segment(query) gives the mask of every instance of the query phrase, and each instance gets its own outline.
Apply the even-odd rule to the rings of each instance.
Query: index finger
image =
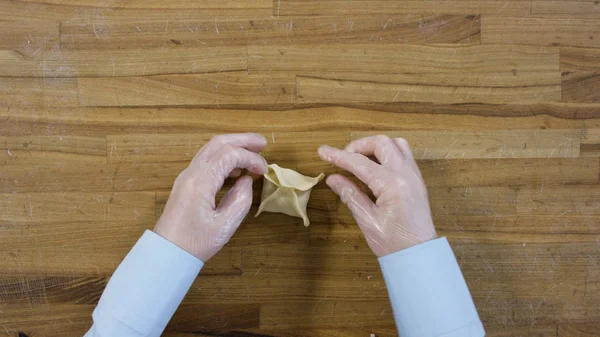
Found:
[[[402,154],[400,150],[394,142],[394,141],[387,136],[383,135],[376,135],[363,138],[352,141],[345,149],[345,151],[362,154],[366,156],[370,156],[374,155],[377,160],[384,166],[399,167],[402,163]]]
[[[324,160],[329,162],[355,175],[360,180],[366,184],[373,193],[376,198],[379,198],[385,189],[387,184],[387,179],[381,166],[361,154],[349,152],[327,146],[321,146],[318,151],[319,156]]]
[[[266,147],[267,143],[266,139],[261,135],[254,133],[239,133],[237,134],[224,134],[215,136],[204,146],[200,150],[196,156],[206,156],[207,158],[213,156],[218,150],[227,145],[243,148],[253,152],[260,152]]]
[[[268,165],[266,161],[261,155],[239,147],[235,147],[227,144],[224,149],[220,151],[208,160],[208,171],[210,182],[209,192],[211,196],[216,194],[222,187],[226,178],[236,169],[245,169],[252,173],[259,174],[264,174],[268,172]]]

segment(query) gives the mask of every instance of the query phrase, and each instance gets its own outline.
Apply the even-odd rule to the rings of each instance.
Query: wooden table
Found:
[[[162,1],[0,0],[0,297],[0,336],[81,336],[91,325],[91,313],[113,271],[144,230],[152,228],[168,197],[174,179],[201,146],[215,133],[255,131],[264,134],[270,142],[263,154],[267,160],[312,175],[338,171],[318,159],[315,149],[323,143],[341,147],[353,138],[380,133],[409,139],[428,185],[437,230],[450,239],[489,336],[587,337],[600,335],[600,4],[591,0],[430,0],[426,1],[190,0]],[[300,219],[274,214],[248,217],[229,244],[207,264],[166,331],[164,336],[396,336],[393,317],[378,264],[348,211],[322,183],[315,188],[309,207],[310,228],[303,228]]]

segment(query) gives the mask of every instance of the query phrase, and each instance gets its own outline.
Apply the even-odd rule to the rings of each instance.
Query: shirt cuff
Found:
[[[400,336],[405,337],[481,337],[485,336],[485,332],[458,263],[446,238],[440,238],[379,258],[380,263],[394,311],[394,315]]]
[[[143,336],[152,337],[160,336],[203,266],[203,262],[172,243],[151,231],[147,230],[121,263],[110,280],[93,315],[101,316],[110,315],[120,322]]]

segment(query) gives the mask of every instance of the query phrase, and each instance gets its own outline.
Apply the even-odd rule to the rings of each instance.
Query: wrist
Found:
[[[173,225],[167,224],[160,220],[159,220],[155,226],[153,232],[185,251],[199,260],[205,263],[207,259],[204,258],[204,254],[200,251],[195,243],[192,235],[186,231]]]

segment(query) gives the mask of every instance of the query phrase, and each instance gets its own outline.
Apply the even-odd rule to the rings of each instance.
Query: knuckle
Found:
[[[408,183],[403,177],[395,177],[394,180],[394,185],[401,190],[405,189],[407,187]]]
[[[378,135],[376,136],[375,137],[375,141],[378,143],[386,143],[391,142],[391,138],[389,136],[385,135]]]
[[[409,146],[409,145],[408,141],[404,138],[398,137],[399,138],[395,138],[395,140],[400,146],[404,148],[408,148]]]
[[[210,142],[217,143],[225,143],[226,136],[224,135],[216,135],[211,138]]]

